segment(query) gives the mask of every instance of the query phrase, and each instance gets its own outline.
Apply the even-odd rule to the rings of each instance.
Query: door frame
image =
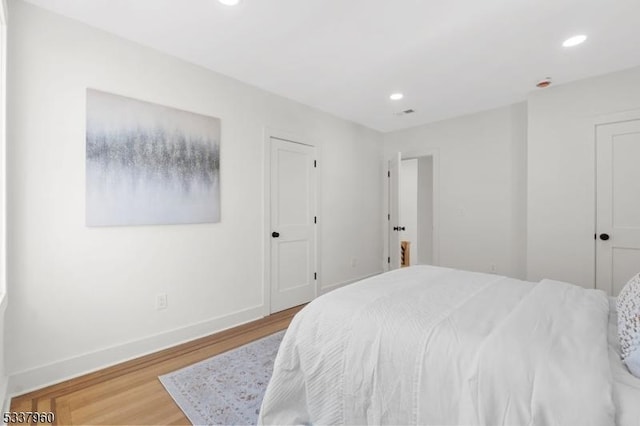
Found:
[[[427,148],[429,149],[415,150],[405,152],[401,150],[401,160],[416,159],[423,157],[432,157],[433,163],[433,201],[433,237],[432,246],[433,254],[433,265],[436,266],[440,265],[440,200],[439,189],[440,185],[439,180],[440,171],[439,160],[439,149],[435,148]],[[384,195],[383,200],[384,205],[383,218],[383,271],[389,271],[389,264],[387,260],[389,256],[389,227],[387,218],[389,202],[389,187],[387,177],[387,172],[389,169],[387,160],[389,153],[383,160]]]
[[[263,240],[263,317],[272,314],[271,293],[271,223],[271,139],[274,138],[293,143],[314,147],[316,159],[321,158],[319,146],[309,138],[289,131],[265,127],[263,149],[264,168],[263,179],[264,183],[263,192],[263,215],[264,219],[262,228]],[[319,176],[321,162],[318,160],[313,181],[315,188],[314,210],[317,221],[314,232],[315,255],[314,259],[315,269],[318,272],[314,287],[314,299],[320,294],[322,276],[320,272],[321,264],[321,238],[320,240],[322,222],[320,208],[321,180]]]
[[[631,110],[599,115],[594,117],[592,130],[593,142],[592,146],[594,155],[593,166],[594,191],[593,206],[594,219],[593,228],[594,239],[593,242],[593,288],[596,289],[602,288],[598,285],[598,247],[599,239],[596,237],[598,232],[598,166],[598,148],[597,144],[598,138],[598,126],[621,123],[632,121],[640,120],[640,109]]]
[[[401,220],[402,202],[401,198],[402,186],[402,156],[401,152],[394,152],[392,157],[387,157],[387,201],[386,205],[387,221],[387,228],[386,232],[387,238],[386,248],[388,252],[387,263],[387,270],[398,269],[402,268],[402,260],[400,230],[395,230],[395,228],[402,225]],[[392,199],[397,200],[398,204],[394,206]],[[392,251],[393,243],[397,243],[397,246]],[[398,182],[393,182],[394,176]],[[395,171],[391,164],[395,164]]]

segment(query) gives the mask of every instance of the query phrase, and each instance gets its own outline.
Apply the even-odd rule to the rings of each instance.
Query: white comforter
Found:
[[[602,292],[545,280],[537,284],[498,276],[425,266],[408,268],[387,273],[332,292],[313,301],[295,317],[285,336],[275,363],[273,376],[265,394],[259,418],[262,424],[419,424],[440,425],[463,424],[486,425],[613,425],[612,378],[608,358],[607,333],[608,301]]]

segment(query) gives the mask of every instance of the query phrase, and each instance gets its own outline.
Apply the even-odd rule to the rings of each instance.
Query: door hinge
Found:
[[[390,221],[390,214],[386,215],[388,216],[388,221]]]
[[[317,273],[314,272],[314,280],[317,280]]]
[[[390,263],[390,257],[388,257],[388,263]]]
[[[390,171],[388,171],[388,178],[390,178]]]
[[[318,167],[317,166],[317,162],[318,161],[314,160],[314,168]]]
[[[314,216],[314,224],[318,223],[317,222],[317,218],[318,217]]]

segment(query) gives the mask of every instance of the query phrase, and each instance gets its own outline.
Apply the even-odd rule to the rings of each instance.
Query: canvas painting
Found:
[[[86,150],[86,222],[88,226],[145,225],[163,224],[214,223],[220,221],[220,119],[94,90],[87,89]]]

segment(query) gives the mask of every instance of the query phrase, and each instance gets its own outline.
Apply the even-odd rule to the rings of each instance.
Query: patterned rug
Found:
[[[282,331],[185,368],[159,377],[160,381],[191,422],[195,425],[255,425],[263,397],[272,374],[275,357],[285,332]]]

